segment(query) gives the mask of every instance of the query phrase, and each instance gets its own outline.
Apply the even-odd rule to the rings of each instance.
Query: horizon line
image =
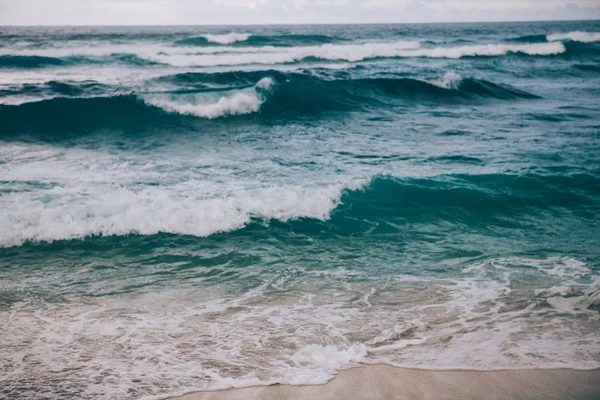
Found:
[[[478,21],[474,20],[470,21],[442,21],[389,22],[333,22],[303,23],[299,22],[281,23],[277,23],[215,24],[135,24],[130,25],[116,24],[100,24],[96,25],[84,24],[34,24],[28,25],[24,24],[6,25],[0,24],[0,28],[9,28],[20,27],[27,28],[46,27],[50,28],[73,27],[214,27],[218,26],[227,27],[260,26],[313,26],[336,25],[406,25],[429,24],[474,24],[478,23],[482,24],[491,23],[529,23],[552,22],[560,23],[569,22],[600,22],[600,18],[595,17],[587,19],[566,19],[562,20],[552,19],[526,20],[498,20]]]

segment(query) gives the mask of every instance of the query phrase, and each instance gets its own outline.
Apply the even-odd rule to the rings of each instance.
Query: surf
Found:
[[[0,116],[3,120],[5,134],[32,131],[76,130],[87,124],[88,128],[99,129],[125,124],[137,124],[137,128],[142,130],[155,124],[190,124],[190,120],[176,120],[177,116],[210,119],[240,118],[254,115],[263,119],[278,120],[306,116],[324,116],[332,112],[345,112],[365,110],[375,105],[382,108],[390,108],[403,104],[415,107],[426,104],[484,103],[491,101],[522,100],[536,100],[538,96],[519,89],[486,81],[446,74],[441,79],[385,78],[329,79],[301,73],[284,73],[276,71],[258,71],[248,73],[232,72],[213,74],[183,74],[158,78],[158,82],[183,85],[184,90],[149,92],[132,92],[112,95],[114,88],[107,86],[103,95],[103,85],[89,84],[78,86],[56,83],[45,89],[50,99],[23,103],[11,100],[18,105],[0,105]]]
[[[288,229],[313,235],[334,230],[343,236],[361,234],[375,234],[395,231],[405,224],[447,223],[474,226],[494,225],[517,230],[523,223],[520,218],[532,210],[541,213],[554,208],[573,210],[587,207],[600,198],[600,178],[598,174],[581,173],[573,175],[549,175],[531,174],[521,176],[509,174],[444,175],[418,179],[381,175],[334,184],[307,186],[284,185],[242,190],[222,196],[215,193],[210,196],[196,198],[153,187],[135,191],[124,189],[105,192],[90,199],[80,197],[66,204],[40,204],[34,201],[21,201],[7,214],[0,216],[0,221],[16,228],[0,236],[0,247],[21,246],[28,243],[51,242],[101,236],[156,235],[162,233],[203,237],[245,229],[263,229],[266,221],[274,229]],[[40,212],[39,222],[31,226],[26,217],[31,212]],[[437,161],[460,163],[461,159]],[[384,224],[376,229],[370,229],[374,225]]]

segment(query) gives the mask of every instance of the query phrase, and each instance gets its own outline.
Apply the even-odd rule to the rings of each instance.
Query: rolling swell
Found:
[[[0,89],[0,103],[5,103],[5,100],[9,100],[8,103],[14,99],[14,103],[23,103],[23,101],[18,101],[25,96],[37,96],[42,98],[47,97],[56,97],[60,96],[69,97],[81,97],[102,96],[109,92],[118,90],[116,88],[93,81],[72,82],[52,81],[39,84],[25,84],[8,86],[4,89]]]
[[[323,35],[288,34],[290,35],[266,36],[251,36],[246,42],[247,44],[254,45],[290,46],[299,45],[316,45],[332,43],[343,41],[341,38]]]
[[[600,65],[586,64],[576,64],[575,63],[574,68],[582,71],[596,73],[600,73]]]
[[[59,58],[39,56],[31,56],[9,55],[2,55],[0,58],[0,68],[37,68],[49,66],[62,66],[67,62],[64,60]]]
[[[507,39],[508,42],[529,43],[542,43],[547,42],[547,36],[544,34],[541,34],[537,35],[528,35],[512,38]]]
[[[446,87],[441,83],[408,78],[371,78],[328,80],[313,75],[264,72],[240,73],[240,72],[217,74],[186,74],[173,76],[169,79],[191,85],[198,81],[197,93],[187,89],[183,96],[179,92],[154,94],[138,93],[124,95],[90,98],[58,98],[15,106],[0,106],[0,115],[5,132],[16,132],[61,129],[86,129],[137,124],[138,128],[159,123],[173,123],[178,116],[185,116],[185,121],[189,121],[189,117],[216,118],[255,114],[261,118],[273,119],[305,115],[315,115],[330,111],[359,111],[374,107],[392,107],[400,104],[407,105],[480,102],[490,100],[536,99],[535,95],[515,88],[477,79],[461,79]],[[206,91],[206,85],[211,81],[234,86],[231,90]],[[247,85],[258,78],[261,79],[253,86]]]
[[[566,212],[594,219],[592,214],[597,207],[594,203],[600,199],[600,176],[596,173],[582,173],[569,176],[529,174],[522,175],[502,174],[472,175],[453,175],[422,179],[402,179],[386,176],[377,177],[362,191],[349,191],[341,198],[341,204],[332,214],[329,224],[346,224],[347,219],[365,220],[385,224],[389,222],[401,224],[432,223],[463,224],[472,228],[484,227],[488,225],[512,228],[522,227],[525,222],[520,220],[522,216],[534,213],[548,213],[552,214]]]
[[[141,66],[148,66],[158,64],[150,60],[143,59],[133,54],[112,54],[112,55],[101,57],[89,57],[76,55],[67,57],[54,57],[30,55],[0,55],[0,68],[17,69],[30,69],[52,67],[65,67],[76,66],[86,64],[109,64],[113,63],[126,64]]]
[[[18,105],[6,105],[0,106],[0,119],[4,134],[47,132],[79,131],[84,132],[99,129],[122,128],[132,127],[142,119],[149,124],[161,123],[161,111],[155,108],[149,107],[133,95],[119,95],[110,97],[80,98],[57,98]]]
[[[600,45],[596,43],[586,43],[574,41],[565,43],[566,52],[561,55],[564,58],[575,58],[579,57],[584,58],[596,57],[600,56]]]
[[[298,79],[282,83],[275,88],[273,101],[265,102],[262,111],[267,114],[279,115],[291,112],[314,113],[320,110],[329,110],[333,111],[344,110],[348,111],[364,109],[372,106],[383,107],[399,104],[412,104],[433,103],[438,104],[462,102],[476,102],[487,99],[507,100],[512,99],[533,99],[535,95],[512,88],[501,86],[484,80],[466,79],[459,81],[454,88],[441,87],[434,83],[410,78],[366,78],[350,80],[338,80],[326,81],[303,76]]]
[[[414,99],[442,100],[446,98],[481,99],[487,98],[496,99],[533,99],[539,96],[508,86],[496,84],[488,81],[470,78],[462,79],[457,75],[454,82],[446,82],[435,80],[423,80],[411,78],[397,78],[393,77],[377,78],[360,78],[352,79],[350,75],[342,73],[334,75],[330,78],[312,74],[296,73],[284,73],[273,70],[268,71],[232,72],[208,74],[198,73],[185,73],[160,78],[158,80],[175,84],[188,85],[195,88],[204,88],[210,85],[230,86],[237,88],[250,86],[262,79],[268,78],[273,79],[276,85],[272,95],[299,99],[304,95],[312,102],[317,98],[322,99],[326,102],[328,97],[333,99],[341,94],[361,100],[370,98],[375,99],[383,97]]]

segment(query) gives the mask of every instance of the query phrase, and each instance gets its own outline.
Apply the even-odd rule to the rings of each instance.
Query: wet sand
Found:
[[[175,399],[180,400],[319,400],[334,399],[351,400],[412,399],[511,400],[600,400],[600,370],[578,371],[565,369],[504,371],[438,371],[398,368],[385,365],[366,365],[340,372],[336,378],[324,385],[301,386],[278,385],[207,392],[195,392]]]

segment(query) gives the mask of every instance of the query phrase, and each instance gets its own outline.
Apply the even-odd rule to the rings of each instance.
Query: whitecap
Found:
[[[563,53],[567,50],[562,43],[558,42],[531,44],[493,44],[452,47],[420,48],[420,42],[397,42],[393,43],[371,43],[347,45],[338,45],[328,44],[320,46],[297,47],[291,48],[259,47],[252,50],[243,52],[236,50],[224,52],[222,48],[220,53],[199,53],[165,52],[158,54],[139,54],[139,56],[154,62],[180,67],[209,67],[259,64],[263,65],[291,63],[309,59],[354,62],[378,58],[393,58],[398,57],[411,58],[440,58],[457,59],[465,57],[485,57],[502,56],[511,53],[519,53],[538,56],[554,55]]]
[[[243,115],[258,112],[265,100],[264,94],[260,92],[260,89],[267,90],[274,84],[271,78],[264,78],[252,88],[222,93],[207,93],[182,96],[178,96],[170,94],[162,94],[142,95],[141,98],[147,104],[161,108],[168,112],[194,116],[211,119],[227,116]]]
[[[231,44],[237,42],[241,42],[245,41],[249,39],[251,35],[244,33],[231,32],[226,34],[206,34],[200,35],[210,42],[222,44]]]
[[[581,42],[586,43],[591,43],[600,41],[600,32],[593,32],[573,31],[573,32],[554,34],[547,35],[547,40],[551,42],[568,40]]]
[[[456,72],[450,71],[445,74],[442,78],[434,80],[428,82],[432,84],[445,89],[451,89],[456,90],[462,81],[462,77]]]

